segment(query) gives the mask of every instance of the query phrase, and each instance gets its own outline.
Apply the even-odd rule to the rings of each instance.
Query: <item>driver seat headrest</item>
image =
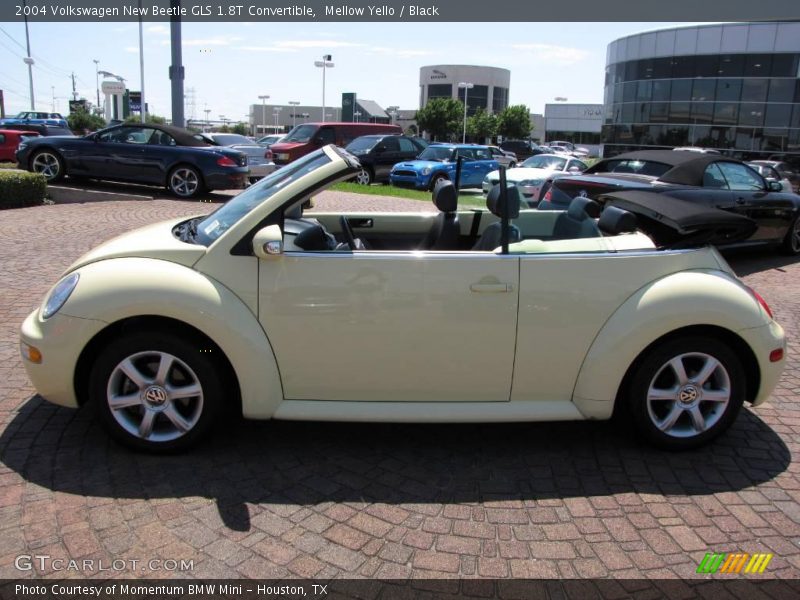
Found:
[[[515,219],[519,217],[520,207],[522,200],[522,195],[519,189],[515,186],[511,184],[507,184],[508,204],[508,219]],[[496,216],[502,219],[504,217],[501,199],[501,188],[499,184],[492,187],[487,196],[486,204],[489,211]]]
[[[456,212],[457,208],[458,193],[452,181],[444,179],[440,179],[435,186],[432,195],[432,201],[439,211],[446,213]]]
[[[635,232],[637,227],[637,220],[635,214],[615,206],[606,206],[602,212],[598,224],[598,228],[604,233],[611,235],[617,235],[623,233]]]
[[[568,207],[567,212],[570,217],[576,220],[582,221],[586,218],[597,218],[600,214],[600,205],[596,202],[589,198],[584,196],[577,196],[573,198]]]

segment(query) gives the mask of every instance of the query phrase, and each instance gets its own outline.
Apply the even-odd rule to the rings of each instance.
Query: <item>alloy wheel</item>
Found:
[[[800,218],[795,220],[792,229],[790,233],[790,243],[792,252],[796,254],[800,252]]]
[[[133,354],[121,361],[112,371],[107,383],[106,398],[112,416],[123,429],[135,437],[152,442],[168,442],[180,438],[189,432],[198,422],[203,412],[203,389],[195,372],[184,362],[171,354],[160,351],[146,351]]]
[[[32,168],[34,172],[42,174],[48,181],[54,179],[59,175],[61,167],[59,160],[54,154],[47,152],[40,152],[32,159]]]
[[[356,176],[356,182],[361,185],[369,185],[371,182],[371,177],[369,172],[365,169],[361,169]]]
[[[647,391],[647,412],[653,424],[666,435],[677,438],[690,438],[701,434],[715,425],[724,414],[731,400],[731,379],[727,370],[717,358],[703,352],[691,352],[675,356],[663,364],[651,381]]]
[[[198,190],[199,184],[199,179],[195,171],[189,168],[177,168],[172,174],[170,178],[170,187],[175,194],[184,197],[190,197]]]

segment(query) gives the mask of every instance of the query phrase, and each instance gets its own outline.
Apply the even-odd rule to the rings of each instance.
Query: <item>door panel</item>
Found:
[[[599,331],[622,303],[641,287],[670,273],[691,266],[692,256],[680,254],[653,253],[628,256],[616,254],[576,254],[559,256],[536,255],[522,256],[520,266],[519,329],[511,400],[570,401],[585,356]]]
[[[505,401],[509,399],[515,344],[519,259],[480,253],[433,253],[333,252],[329,253],[288,253],[279,259],[260,261],[259,317],[276,353],[286,399],[386,401]]]

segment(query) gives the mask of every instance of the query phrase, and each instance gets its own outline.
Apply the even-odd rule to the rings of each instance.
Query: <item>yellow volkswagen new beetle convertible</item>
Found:
[[[21,348],[29,377],[44,399],[67,407],[91,404],[112,436],[131,446],[156,452],[186,448],[211,429],[222,410],[232,408],[254,419],[419,422],[496,422],[607,419],[623,411],[644,437],[663,447],[682,449],[709,441],[730,426],[745,401],[757,405],[767,400],[784,365],[785,337],[762,298],[740,282],[711,244],[753,233],[749,219],[712,209],[695,210],[685,202],[640,192],[625,192],[596,201],[578,197],[565,211],[520,210],[514,187],[495,186],[487,201],[488,211],[458,210],[456,185],[442,181],[432,193],[438,213],[302,213],[309,198],[334,182],[350,179],[360,168],[355,157],[329,145],[278,170],[206,216],[154,224],[106,242],[75,262],[21,327]]]

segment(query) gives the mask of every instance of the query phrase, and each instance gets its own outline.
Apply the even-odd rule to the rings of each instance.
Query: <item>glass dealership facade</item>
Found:
[[[610,44],[607,51],[602,139],[605,157],[636,149],[682,146],[702,146],[745,158],[765,158],[776,155],[800,159],[800,22],[768,22],[684,27],[644,33],[618,39]]]

